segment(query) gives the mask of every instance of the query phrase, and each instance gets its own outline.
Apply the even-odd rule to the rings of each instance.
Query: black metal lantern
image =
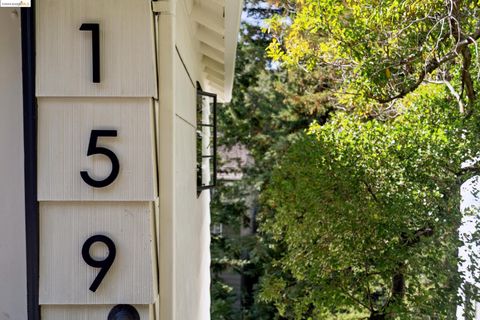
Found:
[[[200,87],[197,91],[197,127],[196,131],[197,135],[197,193],[198,195],[204,190],[211,189],[216,186],[217,174],[217,116],[216,112],[217,104],[217,94],[202,91]]]

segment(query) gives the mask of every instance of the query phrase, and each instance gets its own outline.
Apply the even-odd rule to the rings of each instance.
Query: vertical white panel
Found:
[[[211,222],[210,215],[210,193],[202,192],[198,202],[200,202],[196,209],[200,219],[198,227],[199,236],[199,250],[202,254],[199,260],[199,279],[198,279],[200,291],[199,296],[199,310],[197,311],[199,315],[199,319],[210,319],[210,307],[211,303],[210,290],[209,290],[211,282],[210,273],[210,265],[211,257],[210,252],[211,232],[210,226]]]
[[[201,271],[200,266],[207,253],[202,251],[200,234],[202,216],[197,209],[198,203],[196,189],[196,151],[195,128],[183,120],[177,117],[176,122],[175,140],[176,148],[176,182],[175,187],[176,223],[178,227],[175,243],[176,269],[176,298],[177,308],[176,319],[199,319],[200,300],[203,291],[209,288],[200,288],[201,278]]]
[[[39,98],[38,140],[38,197],[39,201],[58,200],[154,200],[156,196],[155,170],[154,166],[153,109],[151,98]],[[91,134],[94,129],[102,129],[117,130],[117,137],[109,137],[99,138],[97,145],[112,150],[118,158],[120,165],[120,172],[115,181],[107,187],[97,188],[88,185],[80,176],[80,171],[87,171],[91,177],[100,180],[108,176],[111,171],[111,162],[105,155],[96,155],[86,156]]]
[[[116,306],[114,305],[92,305],[88,306],[84,305],[72,306],[53,305],[51,306],[43,306],[41,309],[42,320],[107,320],[110,310]],[[138,312],[141,320],[154,320],[154,317],[150,315],[152,307],[147,305],[133,305]]]
[[[37,96],[122,96],[151,97],[156,95],[155,55],[154,49],[153,19],[150,1],[142,0],[37,0]],[[100,55],[101,83],[92,83],[92,39],[91,32],[79,31],[80,26],[84,23],[98,23],[100,27]]]
[[[175,151],[176,147],[174,138],[176,99],[174,94],[176,85],[175,64],[176,49],[175,42],[175,15],[171,13],[157,15],[157,32],[158,38],[156,39],[159,69],[159,101],[157,119],[158,144],[159,182],[159,204],[161,213],[159,222],[160,238],[158,251],[161,267],[159,271],[159,280],[160,284],[159,293],[160,314],[158,319],[165,320],[172,320],[181,319],[176,316],[176,282],[175,240],[179,231],[176,227],[175,191],[175,171],[177,159]],[[177,1],[168,1],[174,7]]]
[[[190,74],[195,81],[199,80],[202,64],[200,63],[199,44],[197,37],[198,25],[190,16],[191,12],[189,12],[189,4],[184,3],[184,1],[178,1],[176,9],[175,29],[176,43],[177,50],[181,56],[183,61]]]
[[[0,319],[20,320],[27,319],[27,305],[26,274],[24,182],[23,123],[21,46],[20,16],[14,8],[0,8],[0,151],[1,156],[0,169],[0,256]]]
[[[153,209],[151,203],[146,202],[136,203],[124,202],[96,203],[74,202],[45,202],[40,204],[40,304],[149,304],[154,303],[157,291],[155,279],[156,268],[154,258],[154,237],[152,233],[153,217]],[[100,270],[87,265],[81,255],[82,246],[89,237],[98,234],[108,236],[116,245],[116,256],[112,266],[95,292],[88,290]],[[108,251],[104,245],[96,244],[90,251],[95,260],[103,260]]]

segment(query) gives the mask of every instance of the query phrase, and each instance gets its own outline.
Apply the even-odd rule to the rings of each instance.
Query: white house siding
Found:
[[[11,8],[0,8],[0,147],[1,164],[0,169],[0,320],[22,320],[27,319],[26,269],[24,188],[23,119],[21,49],[20,17],[18,12]]]
[[[155,141],[154,108],[157,95],[157,82],[154,35],[154,16],[150,2],[142,0],[36,0],[36,92],[38,108],[38,167],[39,235],[39,301],[43,320],[87,319],[102,320],[116,304],[136,305],[144,320],[154,320],[154,305],[158,300],[157,264],[155,223],[158,219],[157,201],[158,197]],[[94,32],[83,32],[82,25],[96,23],[99,37],[99,63],[100,79],[92,80]],[[85,260],[88,256],[98,261],[108,257],[113,257],[100,286],[92,289],[91,285],[99,274],[98,268]],[[112,172],[116,162],[118,170],[112,181],[102,186],[87,182],[82,172],[92,179],[102,179]],[[88,153],[91,147],[108,149],[114,156],[96,156],[99,152]],[[109,246],[98,236],[108,239],[113,246]],[[94,235],[98,239],[86,246]],[[95,138],[95,132],[104,132]]]
[[[209,190],[197,195],[196,180],[196,82],[224,97],[228,95],[233,72],[222,72],[214,86],[208,79],[205,60],[218,69],[224,68],[217,51],[210,49],[202,53],[198,30],[210,24],[211,16],[218,26],[225,18],[224,12],[234,3],[240,16],[241,1],[186,0],[151,1],[137,0],[37,0],[36,5],[36,93],[38,105],[38,183],[40,211],[40,299],[42,319],[53,320],[102,319],[116,303],[134,304],[143,319],[180,320],[210,320],[210,229]],[[0,178],[0,320],[27,320],[24,186],[23,165],[22,84],[20,34],[20,19],[15,10],[0,8],[0,141],[2,161]],[[78,255],[78,249],[87,237],[102,231],[108,232],[118,245],[118,258],[97,293],[85,292],[95,273]],[[79,177],[80,171],[101,175],[108,171],[109,164],[99,157],[89,159],[85,154],[91,130],[118,130],[117,138],[103,141],[121,159],[121,174],[115,184],[101,190],[87,190]],[[93,84],[91,78],[91,34],[78,29],[84,23],[100,23],[100,40],[101,82]],[[224,36],[224,27],[215,37],[222,44],[229,39],[236,39],[238,24],[236,19],[229,34]],[[64,263],[59,260],[58,252],[73,256]],[[220,62],[211,63],[208,54],[214,54]],[[126,241],[129,235],[138,242],[130,244]],[[106,251],[93,250],[95,255],[106,255]],[[128,275],[137,273],[141,279],[130,279]],[[209,11],[206,16],[198,15],[198,10]],[[141,287],[136,293],[135,283]],[[235,60],[232,52],[229,62]],[[128,256],[134,260],[122,259]]]
[[[176,314],[175,319],[210,320],[210,297],[209,293],[210,279],[210,254],[209,250],[210,240],[210,228],[209,191],[203,191],[197,199],[196,180],[196,86],[195,82],[200,81],[199,66],[201,65],[194,36],[195,25],[188,17],[192,1],[178,1],[176,9],[176,48],[177,54],[175,59],[176,109],[175,125],[176,165],[175,171],[176,177],[175,197],[176,205],[176,212],[175,216],[177,230],[175,238],[176,282]]]

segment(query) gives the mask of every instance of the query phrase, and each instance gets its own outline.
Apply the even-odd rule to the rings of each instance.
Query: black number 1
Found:
[[[105,187],[111,184],[118,176],[120,167],[118,159],[114,152],[106,148],[97,146],[97,141],[99,137],[117,137],[117,130],[92,130],[89,143],[87,152],[87,156],[98,154],[102,154],[106,156],[111,160],[112,164],[112,170],[109,176],[103,180],[95,180],[90,177],[87,171],[81,171],[80,173],[83,180],[90,186],[98,188]]]
[[[116,248],[114,243],[111,239],[106,236],[102,235],[95,235],[86,240],[87,241],[83,244],[82,251],[82,256],[85,262],[90,266],[96,268],[102,268],[91,285],[89,289],[93,292],[95,292],[113,263],[116,255]],[[107,257],[103,260],[94,260],[90,254],[90,249],[92,245],[97,242],[105,243],[108,249],[108,253]]]
[[[100,47],[99,30],[100,28],[98,23],[85,23],[81,25],[79,30],[84,31],[91,31],[92,35],[92,65],[93,73],[92,71],[93,79],[93,83],[100,83]]]

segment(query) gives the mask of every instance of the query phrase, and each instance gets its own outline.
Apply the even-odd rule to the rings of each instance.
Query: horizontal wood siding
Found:
[[[43,201],[78,200],[114,200],[123,201],[154,200],[156,197],[154,140],[153,135],[153,108],[151,99],[145,98],[41,98],[37,101],[39,105],[38,160],[38,200]],[[112,150],[119,159],[120,171],[116,180],[109,186],[102,188],[93,188],[84,182],[80,175],[80,171],[84,170],[97,179],[108,176],[111,170],[111,161],[104,155],[86,156],[91,133],[95,129],[117,129],[117,137],[109,137],[99,138],[97,145]]]
[[[154,237],[152,233],[153,207],[149,202],[117,202],[101,203],[71,202],[42,202],[40,208],[40,304],[149,304],[154,302],[156,295],[156,286],[154,282],[156,271],[156,263],[154,259]],[[89,237],[99,234],[111,238],[116,247],[116,257],[111,267],[95,293],[88,289],[100,270],[86,264],[81,255],[82,246]],[[94,244],[89,253],[97,260],[103,260],[108,251],[104,244]]]
[[[38,0],[37,8],[37,96],[94,96],[151,97],[156,96],[156,83],[153,20],[150,0]],[[91,32],[79,31],[80,26],[84,23],[98,23],[100,27],[100,59],[101,83],[92,83],[92,37]]]
[[[46,306],[42,307],[42,320],[107,320],[109,312],[115,305],[106,305],[92,306],[80,305],[78,306]],[[141,320],[154,320],[154,317],[150,315],[149,306],[147,305],[133,305],[138,312]]]

